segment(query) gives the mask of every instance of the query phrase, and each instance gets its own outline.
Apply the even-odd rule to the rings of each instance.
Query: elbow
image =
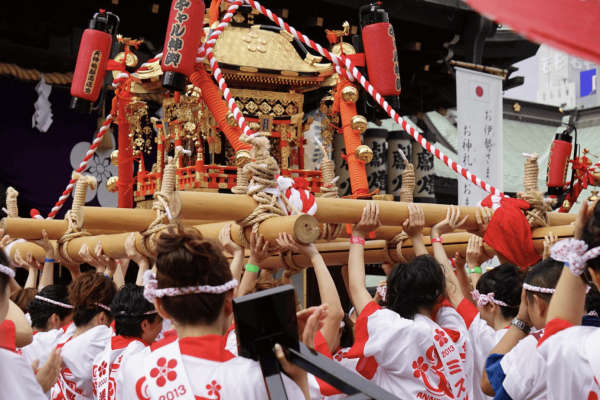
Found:
[[[484,394],[488,396],[493,397],[495,396],[495,392],[486,376],[483,376],[480,385],[482,390]]]
[[[22,348],[32,343],[33,339],[33,332],[31,328],[27,329],[26,327],[16,330],[15,335],[15,343],[17,348]]]

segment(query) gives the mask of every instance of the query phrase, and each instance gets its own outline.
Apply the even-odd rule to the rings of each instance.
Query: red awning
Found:
[[[530,40],[540,43],[544,43],[575,56],[600,64],[600,46],[598,42],[600,35],[600,1],[594,0],[467,0],[468,4],[476,10],[492,20],[510,26],[513,30],[522,34]]]

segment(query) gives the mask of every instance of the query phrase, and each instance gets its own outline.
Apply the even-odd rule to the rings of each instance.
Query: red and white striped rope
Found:
[[[353,76],[382,107],[393,120],[400,125],[420,144],[448,166],[471,182],[490,193],[495,195],[504,196],[502,192],[474,175],[460,165],[455,162],[430,143],[411,126],[406,120],[399,116],[371,84],[365,78],[344,54],[338,57],[322,47],[286,23],[279,17],[261,5],[258,1],[252,0],[242,0],[247,3],[277,24],[281,28],[293,35],[306,45],[315,50],[334,63],[336,70],[340,75],[352,80],[349,76]],[[232,109],[231,102],[235,105],[235,101],[231,98],[225,98]],[[207,51],[207,55],[212,67],[211,55]],[[340,67],[345,67],[349,73],[347,73]],[[234,112],[239,123],[240,119]],[[236,0],[234,4],[239,2],[241,0]],[[248,133],[245,128],[244,133]],[[218,79],[220,88],[221,85]]]
[[[101,142],[103,137],[108,130],[114,118],[110,113],[103,124],[86,154],[76,171],[78,174],[82,174],[86,169],[89,161],[93,156]],[[69,183],[50,213],[47,218],[52,220],[57,214],[69,197],[74,188],[77,179],[72,177]],[[123,72],[113,82],[113,87],[117,87],[129,77],[129,73]]]

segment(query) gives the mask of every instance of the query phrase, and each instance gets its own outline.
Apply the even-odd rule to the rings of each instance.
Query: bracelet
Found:
[[[245,270],[249,272],[256,273],[258,273],[260,269],[258,265],[255,265],[248,263],[245,266]]]
[[[439,243],[442,244],[443,242],[443,241],[442,237],[437,237],[439,238],[432,238],[431,240],[431,244],[435,243]]]
[[[352,236],[350,240],[350,243],[353,244],[359,244],[364,246],[365,244],[365,239],[360,237]]]
[[[45,262],[50,262],[54,263],[55,261],[55,259],[51,259],[45,258]]]
[[[108,279],[113,280],[113,277],[110,277],[108,274],[104,273],[104,277],[105,275]]]
[[[515,317],[511,322],[512,323],[510,324],[515,326],[522,331],[525,335],[529,335],[531,328],[522,321]]]
[[[121,264],[121,260],[115,260],[116,264]]]
[[[470,273],[477,273],[481,274],[482,272],[482,271],[481,267],[475,267],[469,270]]]

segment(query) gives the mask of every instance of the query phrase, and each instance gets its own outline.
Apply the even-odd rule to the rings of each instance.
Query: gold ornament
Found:
[[[118,177],[116,176],[112,176],[107,180],[106,185],[107,190],[111,193],[114,193],[118,191],[117,182],[118,184]]]
[[[371,148],[370,148],[366,145],[361,145],[356,148],[355,155],[356,159],[360,160],[366,164],[371,162],[373,158],[373,152]]]
[[[600,186],[600,169],[596,169],[592,174],[594,178],[592,184],[595,186]]]
[[[364,116],[358,115],[355,116],[351,118],[351,127],[352,129],[360,132],[360,133],[364,133],[367,129],[367,120]]]
[[[569,200],[565,200],[562,205],[562,208],[567,211],[571,208],[571,204]]]
[[[110,159],[111,163],[115,166],[118,166],[118,155],[119,151],[118,150],[114,150],[111,154]]]
[[[236,164],[237,168],[241,168],[252,160],[251,153],[247,150],[240,150],[236,152],[235,160],[236,158]]]
[[[349,101],[354,103],[358,100],[359,94],[359,93],[356,87],[352,86],[346,86],[342,91],[342,99],[347,102]]]
[[[228,125],[232,127],[236,127],[238,126],[237,121],[235,117],[231,111],[228,111],[226,117],[226,121]]]
[[[587,201],[592,202],[597,201],[600,197],[598,195],[598,191],[592,191],[592,195],[588,197]]]

